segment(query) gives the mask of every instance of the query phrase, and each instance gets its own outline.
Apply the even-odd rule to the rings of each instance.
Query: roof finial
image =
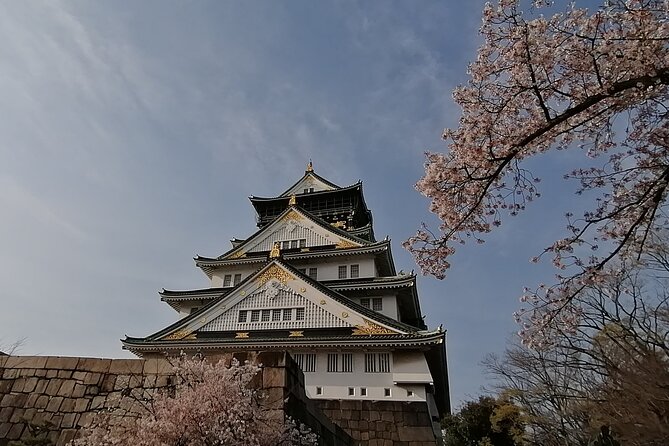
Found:
[[[279,242],[275,242],[270,252],[269,259],[281,257],[280,256],[280,246]]]
[[[307,163],[306,173],[307,172],[312,172],[314,171],[313,166],[313,164],[310,158],[308,165]]]
[[[289,206],[295,206],[297,204],[296,201],[296,195],[294,194],[293,193],[290,197],[289,202]]]

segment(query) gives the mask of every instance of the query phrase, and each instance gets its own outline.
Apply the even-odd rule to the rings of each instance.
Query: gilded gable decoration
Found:
[[[351,248],[357,247],[357,245],[347,240],[342,239],[336,244],[336,248],[338,249],[342,249]]]
[[[375,335],[379,335],[398,334],[391,330],[365,319],[365,325],[358,325],[352,330],[352,335],[368,335],[370,336]]]
[[[174,332],[163,338],[165,340],[192,340],[196,339],[196,334],[191,331],[187,329],[181,329]]]
[[[270,279],[275,279],[281,283],[281,284],[286,285],[288,281],[296,279],[296,278],[283,269],[276,265],[273,265],[256,278],[256,283],[260,286],[264,286]]]
[[[275,242],[270,252],[269,258],[276,258],[280,257],[280,244],[277,242]]]

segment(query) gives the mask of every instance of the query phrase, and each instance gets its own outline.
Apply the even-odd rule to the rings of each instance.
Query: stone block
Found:
[[[84,377],[83,380],[83,384],[88,385],[99,385],[103,375],[99,373],[91,372],[86,372]],[[82,373],[80,372],[75,372],[78,373]]]
[[[112,361],[111,359],[87,358],[81,358],[77,369],[81,371],[104,373],[108,372]]]
[[[26,380],[25,378],[18,378],[13,381],[13,383],[11,391],[15,393],[23,392],[23,388]]]
[[[9,407],[5,407],[5,408],[0,409],[0,423],[8,422],[13,412],[13,408]]]
[[[74,427],[79,416],[79,414],[73,413],[70,413],[63,415],[63,418],[61,422],[61,428],[65,429]]]
[[[40,380],[36,377],[30,377],[32,378],[27,378],[24,384],[23,391],[27,393],[31,393],[32,392],[36,389],[37,385]]]
[[[148,359],[144,360],[143,367],[143,375],[154,374],[172,374],[173,370],[173,367],[170,362],[164,359]]]
[[[13,413],[10,419],[9,420],[10,423],[17,423],[22,420],[25,410],[20,408],[15,408]]]
[[[64,398],[59,396],[55,396],[57,397],[52,397],[49,401],[46,408],[46,411],[51,412],[56,412],[60,410],[62,402],[63,402]]]
[[[36,412],[37,414],[37,409],[33,408],[28,408],[30,409],[26,409],[23,415],[24,420],[28,421],[26,422],[31,422],[35,416]]]
[[[86,386],[82,384],[76,383],[72,392],[71,393],[71,397],[75,398],[79,398],[84,396],[86,392]]]
[[[12,424],[8,422],[3,422],[5,423],[0,423],[0,439],[4,439],[6,438],[9,431],[13,425],[14,424]]]
[[[73,372],[69,370],[59,370],[57,374],[57,377],[63,379],[70,379],[72,376]]]
[[[49,400],[49,396],[45,395],[40,395],[37,399],[34,405],[35,408],[40,409],[44,409],[47,407]]]
[[[84,381],[87,374],[87,372],[81,371],[74,371],[72,374],[71,378],[75,380],[83,382]]]
[[[64,446],[69,445],[71,441],[75,439],[77,434],[78,430],[74,429],[65,429],[60,432],[58,438],[55,444],[57,446]]]
[[[283,387],[285,384],[285,380],[284,369],[276,367],[264,367],[262,370],[262,387],[266,389],[272,387]]]
[[[98,386],[96,385],[90,385],[92,386],[87,386],[85,390],[85,395],[98,395],[100,392],[100,390]]]
[[[91,401],[90,410],[95,410],[104,408],[106,397],[104,396],[95,396]]]
[[[130,376],[128,375],[118,375],[115,382],[114,386],[114,390],[122,390],[128,388],[129,388]]]
[[[63,417],[63,415],[59,414],[54,414],[51,419],[51,423],[53,424],[54,429],[58,429],[60,428]]]
[[[14,379],[18,377],[19,375],[19,370],[17,369],[4,369],[4,371],[2,377],[4,379]]]
[[[9,432],[7,432],[6,439],[11,440],[16,440],[20,439],[22,434],[25,427],[25,424],[21,423],[17,424],[14,424],[9,430]]]
[[[115,359],[111,361],[109,369],[109,373],[120,374],[142,374],[143,370],[143,360],[137,359]]]
[[[45,367],[48,369],[67,370],[75,370],[80,359],[76,357],[60,357],[54,356],[52,357],[48,357],[46,363]]]
[[[0,395],[10,392],[13,385],[13,380],[0,380]]]
[[[62,383],[62,380],[54,378],[49,381],[49,383],[46,389],[45,388],[45,393],[50,396],[56,396],[60,387]]]
[[[46,369],[36,369],[35,371],[35,375],[33,376],[42,377],[46,377],[47,371]]]
[[[101,386],[102,390],[107,392],[115,390],[114,389],[114,385],[116,380],[116,376],[112,375],[106,375],[103,380]]]
[[[75,386],[75,381],[74,381],[70,379],[63,382],[59,389],[57,393],[57,395],[62,396],[71,397]]]
[[[25,408],[29,395],[27,394],[19,394],[15,396],[13,404],[15,407],[24,408]]]
[[[5,394],[0,401],[0,407],[12,407],[14,406],[14,402],[16,395],[9,394]]]
[[[87,398],[77,398],[75,404],[74,411],[77,412],[83,412],[87,410],[89,405],[90,400]]]
[[[86,413],[82,413],[77,421],[77,426],[82,427],[88,427],[93,423],[95,414],[91,413],[92,412],[88,412]]]
[[[51,369],[47,370],[45,377],[49,379],[56,378],[58,374],[59,371],[56,369]]]
[[[76,399],[72,398],[65,398],[62,403],[61,405],[60,412],[65,413],[69,412],[73,412],[74,410]]]

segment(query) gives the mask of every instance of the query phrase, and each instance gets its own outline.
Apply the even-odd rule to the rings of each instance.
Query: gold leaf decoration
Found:
[[[398,334],[398,333],[365,319],[365,325],[358,325],[352,330],[352,335],[367,335],[371,336],[374,335],[379,335]]]
[[[242,258],[246,257],[246,253],[242,251],[238,251],[240,252],[237,252],[228,256],[228,259],[235,259]]]
[[[165,340],[189,340],[196,339],[196,335],[190,330],[186,329],[181,329],[174,332],[163,338]]]
[[[339,249],[353,248],[357,247],[357,245],[347,240],[342,239],[336,244],[336,248]]]
[[[331,223],[331,226],[342,229],[345,229],[346,227],[347,226],[345,221],[338,221]]]
[[[303,331],[290,331],[289,333],[289,337],[302,337],[304,336]]]
[[[350,315],[346,312],[342,312],[341,316],[343,317],[341,318],[348,318],[349,316]]]
[[[321,299],[320,301],[320,305],[324,305],[326,304],[326,300],[325,299]]]
[[[276,265],[272,265],[269,269],[264,272],[256,279],[256,283],[260,286],[262,286],[270,280],[272,279],[276,279],[284,285],[286,285],[289,280],[293,280],[296,278],[281,268]]]
[[[237,332],[235,338],[236,339],[244,339],[249,338],[249,332]]]
[[[291,209],[291,211],[282,217],[281,221],[286,221],[290,220],[299,221],[303,219],[303,217],[295,211]]]
[[[301,287],[300,290],[301,293],[305,293],[307,291],[305,287]]]

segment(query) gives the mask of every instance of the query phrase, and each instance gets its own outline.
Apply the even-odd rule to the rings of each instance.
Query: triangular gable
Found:
[[[338,300],[323,292],[318,283],[274,260],[254,275],[246,280],[234,291],[191,317],[185,318],[181,324],[176,324],[161,339],[189,339],[196,338],[197,332],[218,331],[231,331],[248,332],[258,330],[299,330],[307,328],[332,328],[351,327],[351,335],[377,335],[406,334],[397,328],[357,311],[354,304]],[[283,320],[283,309],[291,309],[291,320]],[[251,321],[251,313],[260,310],[260,320]],[[281,320],[273,320],[274,310],[281,310]],[[269,320],[262,321],[262,310],[269,311]],[[297,309],[304,309],[304,319],[297,318]],[[240,311],[246,311],[244,322],[240,322]]]
[[[339,189],[340,187],[326,180],[313,172],[307,172],[300,180],[279,196],[282,197],[286,197],[305,193],[305,189],[309,192],[315,192]]]
[[[248,253],[271,251],[275,242],[294,240],[305,240],[303,248],[310,248],[320,246],[335,245],[339,248],[361,247],[369,243],[354,236],[350,236],[343,231],[330,226],[326,223],[317,221],[299,208],[292,205],[271,223],[263,228],[239,246],[223,256],[222,259],[230,259],[244,257]]]

